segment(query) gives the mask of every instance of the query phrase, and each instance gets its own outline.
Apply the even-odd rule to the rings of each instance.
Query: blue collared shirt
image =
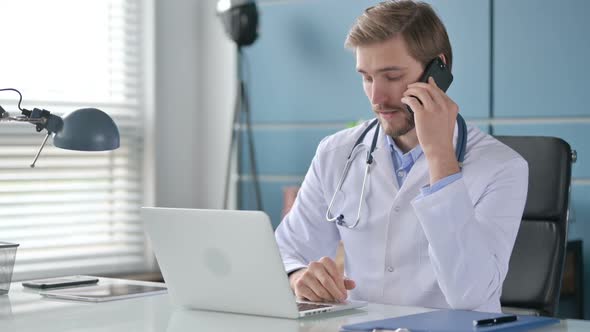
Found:
[[[394,141],[390,136],[386,136],[390,149],[393,163],[394,175],[396,178],[400,189],[415,162],[423,155],[422,147],[418,145],[410,151],[404,154],[397,146]],[[426,196],[438,191],[462,177],[462,173],[458,172],[441,179],[431,186],[428,185],[421,188],[421,196]]]

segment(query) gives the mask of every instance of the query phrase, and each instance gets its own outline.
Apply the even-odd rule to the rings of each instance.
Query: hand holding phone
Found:
[[[453,80],[453,76],[448,68],[441,58],[436,57],[428,64],[424,72],[419,81],[419,82],[428,83],[428,78],[432,76],[436,84],[442,91],[446,92]],[[413,113],[412,109],[407,105],[408,112]],[[418,98],[414,96],[418,101],[422,102]]]
[[[460,171],[453,144],[453,136],[456,125],[459,109],[457,104],[445,93],[454,78],[449,69],[438,56],[428,64],[421,78],[424,82],[410,83],[401,101],[408,106],[408,110],[412,113],[411,106],[416,111],[414,115],[416,134],[423,151],[429,163],[430,183],[431,185],[443,178]]]

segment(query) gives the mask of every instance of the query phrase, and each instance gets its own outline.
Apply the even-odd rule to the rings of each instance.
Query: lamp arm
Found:
[[[19,98],[18,107],[22,114],[21,116],[12,116],[0,106],[0,121],[5,121],[26,122],[36,125],[36,132],[41,132],[44,128],[48,131],[30,167],[34,168],[37,160],[47,141],[51,134],[59,132],[63,127],[63,119],[60,117],[52,114],[47,110],[35,108],[31,111],[21,107],[22,95],[18,90],[11,88],[7,88],[5,89],[0,89],[0,91],[13,91],[19,94]]]
[[[52,114],[48,111],[43,109],[39,109],[35,108],[33,111],[23,110],[23,113],[27,113],[27,115],[13,117],[6,112],[2,113],[3,117],[0,117],[0,121],[4,121],[27,122],[36,125],[36,131],[41,132],[44,128],[50,133],[56,133],[60,131],[63,127],[63,119],[60,117]]]
[[[11,122],[9,121],[22,122],[26,122],[34,124],[45,124],[48,120],[44,118],[33,119],[25,116],[19,116],[15,117],[11,116],[8,116],[0,118],[0,121]]]
[[[48,139],[51,134],[52,133],[48,132],[45,137],[35,157],[33,161],[30,165],[31,168],[34,168],[35,166],[35,164]]]
[[[7,112],[2,109],[0,120],[6,122],[10,121],[21,122],[26,122],[31,123],[36,125],[38,131],[42,130],[42,129],[47,127],[48,119],[43,117],[41,118],[32,118],[25,116],[11,117]],[[47,133],[38,151],[35,156],[33,161],[30,165],[31,168],[34,168],[36,162],[48,139],[52,132],[48,129]]]
[[[23,115],[19,116],[12,116],[0,106],[0,121],[7,121],[28,122],[36,125],[37,132],[47,129],[50,133],[55,133],[61,130],[64,122],[58,116],[52,115],[48,110],[35,108],[31,111],[21,107],[22,99],[22,94],[17,89],[11,88],[2,88],[0,91],[13,91],[19,94],[19,101],[17,106]]]

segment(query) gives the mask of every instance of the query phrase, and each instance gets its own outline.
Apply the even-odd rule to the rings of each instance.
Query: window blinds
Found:
[[[111,115],[117,124],[121,135],[121,148],[107,152],[81,152],[58,149],[51,146],[51,138],[33,170],[29,166],[46,132],[37,133],[31,124],[6,122],[0,123],[0,241],[20,243],[12,280],[18,280],[78,273],[91,274],[106,274],[145,271],[151,265],[139,219],[139,208],[142,204],[143,134],[145,96],[142,73],[143,49],[142,0],[96,0],[90,1],[68,0],[21,0],[0,2],[0,29],[3,33],[0,61],[0,88],[17,88],[23,95],[23,109],[44,108],[57,115],[85,107],[96,107]],[[12,115],[21,115],[17,108],[18,94],[11,92],[0,92],[0,104]]]

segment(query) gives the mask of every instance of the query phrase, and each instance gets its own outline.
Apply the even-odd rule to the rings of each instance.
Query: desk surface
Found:
[[[159,331],[176,332],[193,330],[198,331],[283,331],[287,332],[306,331],[337,331],[341,325],[429,311],[429,309],[372,304],[364,308],[295,320],[180,309],[172,305],[167,294],[101,303],[89,303],[48,299],[43,298],[34,291],[22,287],[20,283],[13,283],[9,294],[0,296],[0,331],[107,331],[111,332],[146,331]],[[539,332],[560,331],[578,332],[590,331],[590,321],[572,320],[562,320],[560,324],[534,330]],[[117,280],[102,278],[100,283],[115,282]],[[134,282],[139,284],[160,285],[156,283]]]

